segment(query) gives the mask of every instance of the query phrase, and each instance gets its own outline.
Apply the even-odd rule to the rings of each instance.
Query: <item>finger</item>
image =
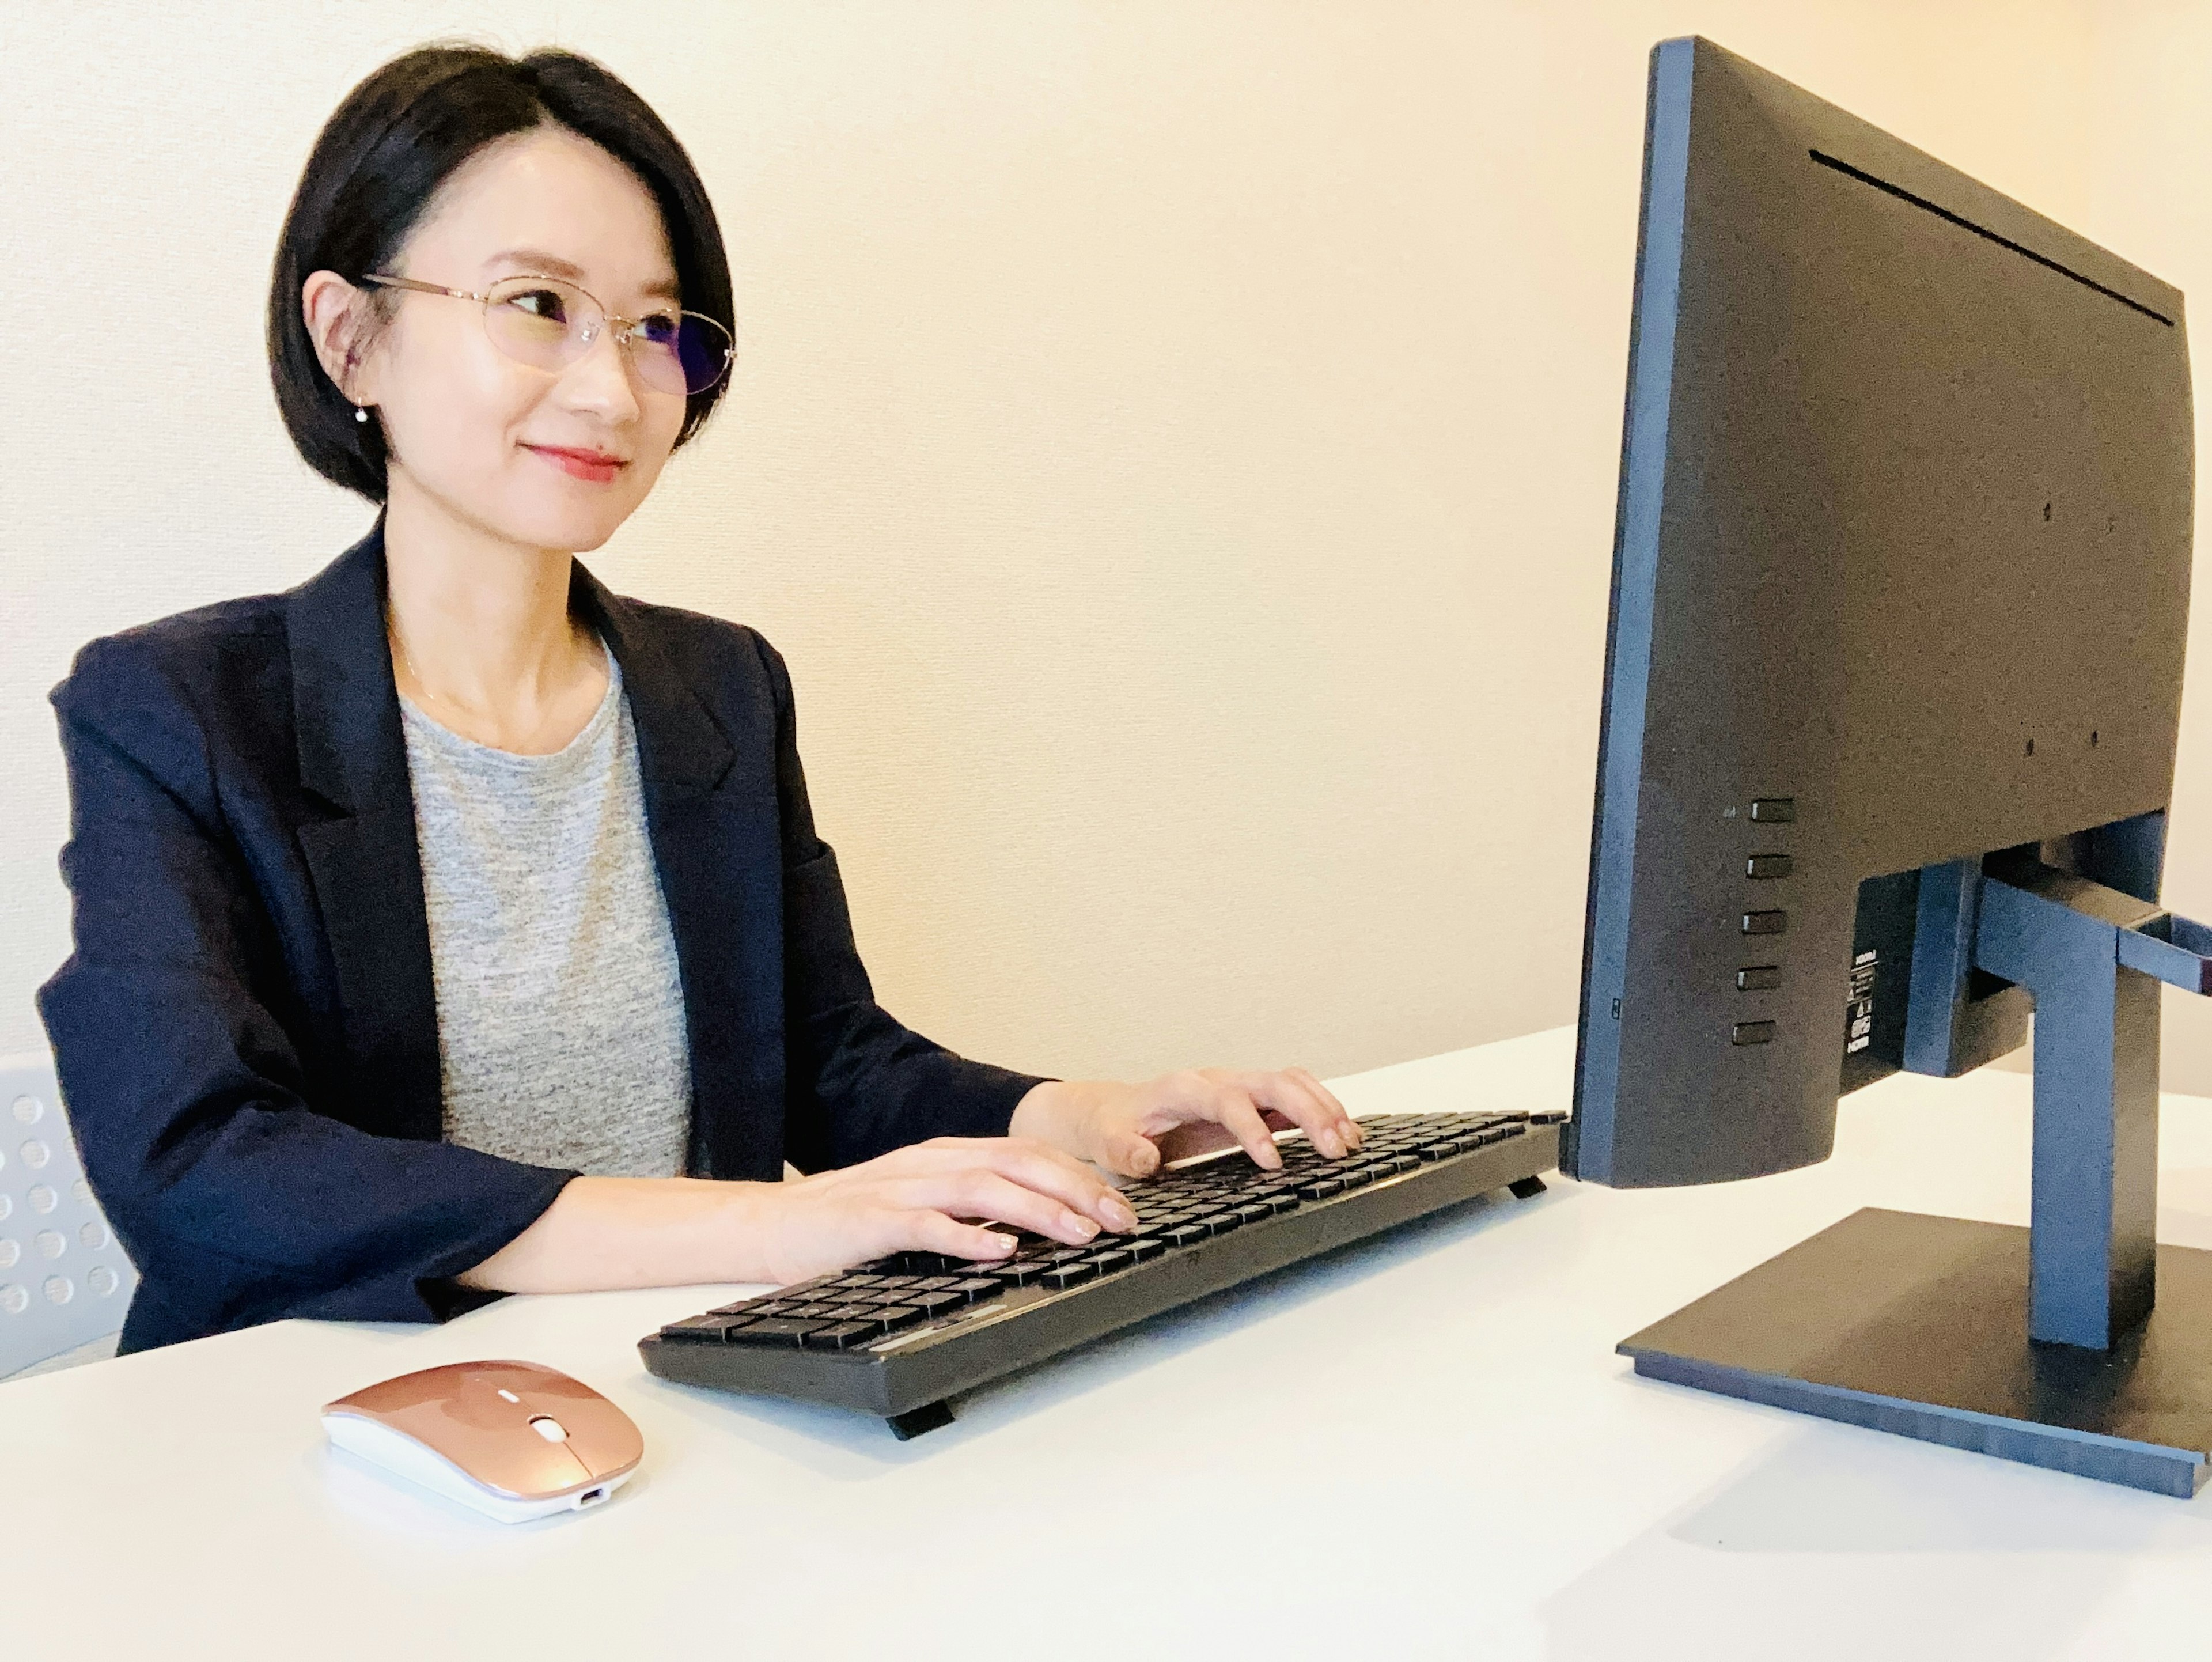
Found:
[[[1018,1245],[1011,1234],[957,1220],[941,1211],[925,1209],[902,1215],[900,1233],[906,1238],[902,1245],[974,1262],[1004,1260]]]
[[[1141,1178],[1152,1176],[1158,1168],[1162,1157],[1159,1147],[1150,1139],[1133,1130],[1121,1130],[1108,1135],[1103,1157],[1107,1168],[1125,1177]]]
[[[1345,1153],[1358,1148],[1364,1140],[1364,1134],[1340,1102],[1309,1070],[1293,1066],[1267,1077],[1285,1081],[1301,1093],[1313,1105],[1315,1112],[1333,1129]],[[1310,1129],[1309,1134],[1325,1154],[1329,1152],[1322,1136]]]
[[[1039,1140],[1025,1138],[973,1138],[939,1137],[883,1155],[877,1163],[883,1176],[902,1178],[988,1168],[1091,1216],[1105,1227],[1123,1232],[1134,1227],[1134,1215],[1115,1189],[1090,1165]]]
[[[1293,1067],[1287,1071],[1304,1083],[1351,1129],[1356,1140],[1363,1135],[1358,1123],[1350,1111],[1321,1080],[1304,1067]]]
[[[1304,1082],[1287,1071],[1256,1075],[1249,1093],[1264,1106],[1274,1109],[1303,1130],[1322,1154],[1330,1159],[1342,1159],[1352,1145],[1342,1117],[1327,1106]]]
[[[1011,1181],[986,1166],[972,1166],[965,1170],[904,1178],[887,1187],[886,1196],[894,1204],[919,1210],[933,1209],[958,1216],[1005,1223],[1071,1245],[1087,1245],[1099,1234],[1099,1222],[1054,1198]]]
[[[954,1202],[948,1208],[958,1214],[994,1219],[1075,1245],[1087,1245],[1099,1234],[1103,1222],[1093,1215],[988,1169],[977,1169],[959,1174],[953,1181]]]
[[[1137,1219],[1125,1199],[1091,1166],[1043,1143],[1030,1139],[996,1139],[988,1144],[984,1163],[1004,1178],[1053,1198],[1115,1232],[1133,1229]]]
[[[1233,1086],[1218,1087],[1213,1103],[1217,1122],[1232,1133],[1255,1162],[1266,1169],[1279,1169],[1283,1160],[1262,1118],[1259,1106],[1247,1093]]]

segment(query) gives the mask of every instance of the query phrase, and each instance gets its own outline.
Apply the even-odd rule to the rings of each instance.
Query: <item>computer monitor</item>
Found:
[[[2153,1307],[2157,979],[2202,983],[2203,934],[2155,906],[2179,721],[2192,542],[2193,425],[2182,295],[2172,287],[1899,140],[1703,40],[1675,40],[1653,52],[1574,1099],[1562,1166],[1581,1178],[1623,1186],[1696,1184],[1782,1172],[1828,1157],[1841,1095],[1899,1068],[1955,1075],[2020,1045],[2038,1012],[2035,1234],[1990,1283],[2021,1334],[1989,1368],[2036,1367],[2037,1343],[2106,1353]],[[1923,1382],[1838,1364],[1826,1379],[1798,1378],[1809,1355],[1867,1355],[1901,1339],[1880,1330],[1881,1298],[1805,1329],[1779,1312],[1844,1251],[1888,1264],[1887,1247],[1856,1239],[1746,1302],[1704,1311],[1705,1344],[1626,1344],[1643,1371],[1813,1409],[1821,1391],[1885,1398],[1887,1424]],[[2018,1406],[2000,1382],[1968,1404],[1936,1405],[1921,1434],[1975,1444],[1960,1419]],[[1929,1275],[1978,1249],[1963,1237],[1927,1247]],[[2183,1439],[2212,1440],[2212,1392]]]

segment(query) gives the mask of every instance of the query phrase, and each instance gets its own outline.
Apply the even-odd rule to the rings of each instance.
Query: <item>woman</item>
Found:
[[[811,824],[782,660],[744,627],[611,595],[573,557],[606,542],[725,390],[734,314],[715,216],[683,147],[628,86],[584,58],[434,46],[395,59],[349,94],[319,137],[292,204],[275,263],[268,334],[279,408],[309,465],[380,507],[369,535],[297,590],[210,606],[91,643],[54,695],[71,778],[75,950],[40,998],[89,1178],[143,1278],[122,1338],[129,1351],[282,1318],[437,1320],[500,1294],[796,1279],[909,1247],[988,1260],[1012,1249],[1006,1225],[1079,1244],[1134,1219],[1099,1169],[1143,1177],[1172,1127],[1212,1121],[1271,1166],[1270,1110],[1340,1157],[1359,1137],[1337,1100],[1305,1071],[1185,1071],[1144,1084],[1037,1080],[961,1058],[902,1026],[876,1004],[854,948],[835,859]]]

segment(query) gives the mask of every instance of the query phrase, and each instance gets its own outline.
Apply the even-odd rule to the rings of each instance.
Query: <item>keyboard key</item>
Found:
[[[846,1349],[869,1342],[881,1335],[880,1326],[873,1321],[852,1321],[816,1328],[803,1336],[802,1344],[807,1349]]]
[[[1144,1261],[1159,1256],[1167,1250],[1167,1244],[1161,1239],[1148,1236],[1128,1241],[1125,1248],[1136,1260]]]
[[[939,1275],[922,1279],[914,1283],[915,1289],[928,1291],[945,1291],[957,1285],[961,1277],[953,1275]]]
[[[1171,1246],[1180,1247],[1194,1245],[1205,1239],[1210,1232],[1203,1226],[1192,1222],[1160,1231],[1160,1238]]]
[[[1327,1198],[1342,1192],[1344,1186],[1342,1179],[1337,1177],[1318,1178],[1301,1185],[1295,1192],[1302,1201],[1314,1201]]]
[[[1273,1208],[1263,1203],[1252,1203],[1238,1208],[1235,1215],[1243,1223],[1255,1223],[1267,1219],[1273,1215]]]
[[[1364,1167],[1353,1167],[1344,1170],[1340,1175],[1344,1186],[1347,1189],[1365,1185],[1372,1181],[1372,1174]]]
[[[1085,1262],[1079,1261],[1054,1265],[1047,1270],[1042,1279],[1044,1285],[1058,1289],[1072,1287],[1092,1278],[1097,1274],[1097,1266]]]
[[[1099,1274],[1107,1274],[1128,1267],[1136,1262],[1134,1256],[1125,1249],[1117,1247],[1092,1254],[1084,1261],[1095,1266]]]
[[[873,1318],[888,1333],[921,1320],[925,1313],[921,1309],[909,1306],[878,1306],[873,1313]]]
[[[994,1296],[1002,1290],[1000,1281],[987,1276],[977,1276],[962,1280],[950,1291],[960,1294],[971,1302]]]
[[[1297,1209],[1300,1202],[1296,1192],[1280,1191],[1267,1196],[1264,1203],[1271,1213],[1280,1214]]]
[[[753,1344],[797,1346],[805,1336],[826,1324],[796,1318],[771,1318],[752,1322],[731,1331],[730,1342]]]
[[[1199,1223],[1208,1229],[1211,1233],[1220,1234],[1242,1227],[1243,1220],[1232,1211],[1218,1212],[1199,1220]]]
[[[940,1275],[960,1262],[933,1251],[910,1251],[897,1255],[900,1269],[903,1273],[925,1276]]]
[[[896,1288],[909,1287],[916,1283],[919,1278],[912,1275],[884,1275],[877,1278],[876,1285],[880,1288]]]
[[[860,1274],[857,1275],[848,1275],[840,1278],[837,1285],[842,1288],[855,1288],[879,1285],[884,1278],[874,1275]]]
[[[687,1342],[720,1343],[726,1342],[731,1331],[750,1324],[747,1319],[718,1312],[709,1312],[665,1325],[660,1330],[662,1336]]]
[[[911,1306],[931,1317],[939,1315],[948,1310],[963,1307],[967,1302],[966,1297],[957,1292],[946,1289],[916,1293],[908,1301]]]

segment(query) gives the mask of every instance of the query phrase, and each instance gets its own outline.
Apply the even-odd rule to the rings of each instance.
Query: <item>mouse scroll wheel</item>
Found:
[[[560,1443],[567,1440],[568,1434],[564,1427],[551,1416],[541,1415],[530,1419],[528,1425],[549,1443]]]

